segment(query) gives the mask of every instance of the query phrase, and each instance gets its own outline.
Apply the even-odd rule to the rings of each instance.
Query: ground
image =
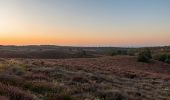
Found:
[[[81,58],[59,59],[36,59],[2,58],[0,60],[0,100],[170,100],[170,65],[154,60],[150,63],[137,62],[136,57],[130,56],[103,56],[95,58]]]

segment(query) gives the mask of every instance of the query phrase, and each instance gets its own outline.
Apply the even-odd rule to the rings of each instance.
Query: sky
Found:
[[[170,45],[170,0],[0,0],[0,44],[3,45],[53,45],[76,46],[165,46]]]

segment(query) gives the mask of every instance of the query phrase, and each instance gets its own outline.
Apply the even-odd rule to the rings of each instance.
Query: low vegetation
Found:
[[[118,71],[118,69],[114,69],[114,67],[108,67],[116,64],[122,64],[126,62],[126,65],[132,61],[135,63],[135,59],[129,60],[135,57],[126,56],[129,57],[124,59],[117,56],[109,58],[101,58],[67,59],[51,60],[43,59],[45,60],[33,59],[5,59],[0,62],[3,69],[0,73],[0,99],[3,100],[139,100],[142,98],[145,100],[152,100],[150,99],[162,100],[162,97],[167,98],[170,94],[170,89],[166,86],[170,86],[169,81],[167,81],[163,84],[160,82],[164,81],[162,79],[146,78],[147,76],[142,72],[136,73],[139,71],[129,71],[128,72],[129,68],[122,69]],[[127,66],[121,65],[117,65],[120,69]],[[119,63],[117,59],[122,59],[123,62]],[[155,92],[155,88],[157,89]],[[106,65],[109,64],[109,66]]]
[[[138,61],[140,62],[144,62],[149,63],[152,58],[152,55],[150,50],[148,49],[143,49],[145,50],[140,51],[138,55]]]
[[[113,52],[112,50],[111,56],[120,55],[127,55],[127,53],[128,55],[127,50],[114,50]]]
[[[122,49],[118,49],[120,50],[112,50],[111,55],[112,56],[120,55],[124,55],[135,56],[136,51],[132,49],[126,49],[128,50],[124,49],[126,50]]]
[[[168,53],[159,53],[161,54],[156,54],[154,57],[154,59],[167,63],[169,63],[170,65],[170,54]]]
[[[69,50],[69,54],[74,55],[74,52],[76,52],[77,57],[73,58],[68,57],[68,59],[43,59],[11,58],[0,58],[0,100],[169,100],[170,94],[170,80],[169,57],[170,57],[168,51],[162,53],[157,51],[155,51],[151,48],[147,49],[115,49],[116,54],[113,54],[117,56],[108,56],[110,53],[110,48],[101,49],[87,48],[74,48]],[[155,63],[147,63],[151,61]],[[147,62],[145,63],[139,63],[141,62]],[[34,55],[35,58],[38,56]],[[138,61],[135,60],[138,58]],[[47,56],[50,57],[51,55]],[[138,56],[135,55],[138,54]]]

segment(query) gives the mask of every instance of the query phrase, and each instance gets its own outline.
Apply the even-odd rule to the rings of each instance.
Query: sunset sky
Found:
[[[31,45],[33,44],[38,45],[42,44],[47,45],[55,45],[78,46],[155,46],[170,45],[170,0],[0,0],[0,45]]]

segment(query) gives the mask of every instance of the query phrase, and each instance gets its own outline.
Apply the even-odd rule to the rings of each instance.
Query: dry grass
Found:
[[[2,59],[0,62],[0,70],[1,68],[0,77],[0,100],[61,100],[169,100],[170,94],[170,69],[168,69],[170,65],[159,62],[150,63],[148,64],[137,62],[135,57],[123,56],[115,56],[113,57],[89,58],[63,59],[53,60],[47,59]]]
[[[5,96],[9,97],[10,100],[36,100],[36,97],[32,94],[28,92],[22,90],[18,88],[13,86],[7,85],[0,83],[0,94],[4,95]]]

